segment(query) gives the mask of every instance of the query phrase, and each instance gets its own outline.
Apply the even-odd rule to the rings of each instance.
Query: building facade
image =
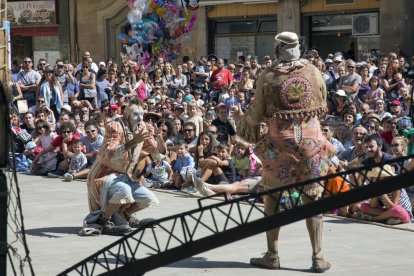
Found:
[[[10,21],[11,29],[11,48],[12,58],[21,60],[26,56],[30,56],[34,58],[35,62],[40,58],[46,58],[49,62],[54,63],[56,59],[63,57],[69,59],[70,53],[69,47],[70,41],[69,32],[65,32],[69,27],[68,17],[69,13],[68,4],[68,0],[17,1],[15,0],[9,0],[7,7],[7,20]]]
[[[315,48],[324,56],[334,51],[353,52],[356,58],[373,50],[394,51],[400,48],[408,55],[414,54],[414,1],[408,0],[245,0],[200,0],[200,6],[197,12],[197,22],[191,32],[191,38],[182,49],[182,55],[194,58],[212,53],[232,61],[236,60],[239,55],[254,55],[260,58],[267,54],[273,54],[274,35],[281,31],[294,31],[300,34],[303,45],[307,48]],[[105,60],[110,57],[119,60],[122,49],[118,36],[129,28],[128,18],[128,0],[67,0],[9,1],[9,5],[20,8],[13,8],[11,33],[12,37],[12,55],[18,57],[27,55],[36,56],[43,55],[58,56],[68,61],[79,61],[83,51],[90,51],[95,61]],[[40,7],[39,16],[47,14],[41,4],[50,8],[49,20],[33,20],[31,25],[19,24],[17,17],[30,7]]]

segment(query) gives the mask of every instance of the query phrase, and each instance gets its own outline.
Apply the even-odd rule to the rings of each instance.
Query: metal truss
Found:
[[[384,163],[357,168],[331,175],[286,186],[252,195],[246,195],[230,201],[226,200],[222,202],[207,206],[203,206],[203,199],[198,199],[199,209],[156,220],[147,220],[142,227],[127,235],[64,271],[60,275],[141,275],[151,270],[224,245],[278,227],[357,202],[413,185],[414,171],[407,171],[402,165],[414,155],[397,159]],[[352,188],[347,192],[335,194],[330,194],[325,187],[326,180],[338,176],[342,178],[342,185],[348,185]],[[265,216],[261,200],[263,196],[267,196],[266,200],[276,200],[280,212],[271,216]],[[315,201],[306,191],[308,186],[317,184],[323,190],[322,197]],[[394,170],[389,165],[400,167],[402,172],[398,175],[385,178],[380,177]],[[297,198],[297,193],[304,200],[307,204],[302,204]]]

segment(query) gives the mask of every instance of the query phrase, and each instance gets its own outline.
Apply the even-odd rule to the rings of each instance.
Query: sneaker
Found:
[[[403,222],[403,220],[399,218],[393,218],[395,217],[387,219],[385,223],[388,225],[395,225],[402,224]]]
[[[353,218],[360,220],[371,221],[372,221],[372,218],[374,218],[370,215],[360,212],[357,212],[353,214]]]
[[[102,227],[102,234],[104,234],[116,236],[123,236],[127,234],[132,231],[131,227],[128,225],[123,225],[115,226],[113,222],[108,222],[107,224]]]
[[[263,257],[259,258],[251,258],[250,260],[250,264],[257,267],[269,269],[279,269],[280,267],[280,261],[278,256],[276,255],[273,257],[267,252]]]
[[[158,189],[162,186],[161,183],[157,182],[153,183],[153,185],[151,187],[151,188]]]
[[[58,178],[63,177],[59,174],[53,173],[49,173],[46,175],[50,178]]]
[[[133,216],[131,216],[128,221],[130,227],[133,228],[140,228],[138,227],[142,226],[141,221],[135,217]]]
[[[103,217],[103,215],[102,215],[97,219],[96,223],[100,225],[101,225],[101,229],[102,234],[112,235],[117,236],[122,236],[132,231],[131,227],[127,224],[125,224],[117,226],[113,222],[108,219]]]
[[[189,194],[193,194],[198,193],[198,192],[194,186],[188,186],[190,187],[181,188],[181,191]]]
[[[65,173],[63,177],[64,177],[65,181],[70,182],[74,179],[74,176],[70,173]]]
[[[193,182],[195,187],[200,194],[204,196],[211,196],[216,194],[212,191],[212,190],[208,188],[204,181],[200,178],[198,177],[193,174],[192,177]]]

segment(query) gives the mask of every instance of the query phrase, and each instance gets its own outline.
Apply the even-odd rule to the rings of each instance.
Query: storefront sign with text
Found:
[[[56,24],[55,0],[45,0],[43,1],[30,1],[8,2],[7,13],[8,20],[10,21],[12,26],[21,25],[47,25]]]

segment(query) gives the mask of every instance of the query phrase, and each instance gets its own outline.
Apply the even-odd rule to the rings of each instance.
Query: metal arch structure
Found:
[[[279,227],[334,209],[413,185],[414,171],[409,171],[404,168],[403,163],[414,156],[410,156],[392,160],[382,164],[376,164],[353,169],[343,172],[286,186],[252,195],[243,196],[234,200],[222,202],[207,206],[202,206],[203,199],[198,199],[199,209],[156,220],[148,220],[142,227],[127,235],[64,271],[58,275],[142,275],[149,271],[186,258],[248,237],[274,228]],[[306,185],[318,183],[324,190],[321,199],[302,205],[293,196],[294,190],[302,197],[311,197],[304,192]],[[324,183],[328,180],[339,175],[343,180],[342,185],[348,184],[353,187],[350,191],[333,195],[326,191]],[[280,212],[271,216],[265,216],[260,199],[264,194],[279,202]],[[386,178],[381,178],[380,174],[388,172],[389,168],[388,164],[401,166],[401,174]],[[375,171],[377,175],[368,177],[368,171]]]

